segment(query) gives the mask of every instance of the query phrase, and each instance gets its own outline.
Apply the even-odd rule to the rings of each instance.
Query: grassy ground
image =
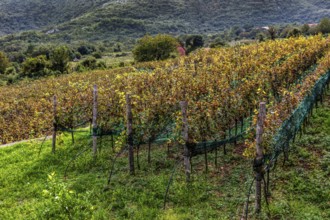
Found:
[[[85,133],[76,133],[76,144],[71,144],[71,135],[60,135],[56,155],[51,154],[51,144],[48,140],[41,149],[40,142],[23,143],[0,149],[0,219],[161,219],[239,219],[242,214],[247,192],[252,179],[253,174],[250,161],[241,156],[242,146],[229,146],[227,156],[218,151],[218,165],[215,166],[213,153],[208,155],[209,164],[207,174],[205,171],[204,156],[193,158],[193,180],[188,186],[185,182],[185,178],[182,165],[177,167],[169,193],[166,209],[163,209],[165,192],[170,177],[180,155],[180,150],[174,147],[168,155],[166,146],[153,146],[151,165],[147,163],[147,156],[146,149],[142,148],[140,154],[140,168],[133,177],[128,175],[127,155],[125,154],[118,158],[111,184],[107,187],[107,181],[114,154],[110,146],[110,140],[104,138],[99,142],[100,150],[96,160],[91,154],[90,148],[91,144],[90,137]],[[271,173],[271,193],[269,211],[263,205],[263,213],[258,219],[330,219],[330,104],[328,101],[324,106],[317,109],[305,134],[293,145],[288,162],[283,167],[280,159],[275,172]],[[252,214],[254,199],[252,195],[250,205]]]
[[[327,101],[324,106],[317,109],[311,120],[311,124],[307,129],[306,133],[292,146],[289,161],[285,166],[278,169],[273,173],[273,182],[272,186],[273,190],[271,210],[273,219],[330,219],[330,184],[329,180],[330,174],[330,105],[328,96]]]
[[[125,53],[114,53],[108,56],[106,56],[102,57],[102,61],[104,61],[105,62],[107,66],[116,67],[120,66],[120,64],[129,65],[134,61],[132,53],[127,53],[123,52]]]

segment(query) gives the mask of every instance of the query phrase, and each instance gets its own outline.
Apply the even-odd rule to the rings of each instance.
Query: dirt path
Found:
[[[0,145],[0,149],[3,148],[12,146],[17,144],[31,142],[42,141],[46,138],[44,137],[42,138],[38,138],[34,139],[24,140],[16,142],[6,144],[2,145]],[[47,140],[51,139],[53,137],[51,136],[47,136],[46,139]]]

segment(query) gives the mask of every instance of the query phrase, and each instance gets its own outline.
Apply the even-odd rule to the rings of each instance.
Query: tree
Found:
[[[235,38],[239,36],[243,31],[243,29],[238,26],[233,26],[235,27],[232,27],[229,31],[230,36],[233,38]]]
[[[94,46],[90,45],[86,45],[82,44],[84,45],[79,46],[77,50],[81,55],[88,55],[96,51],[96,48]]]
[[[264,42],[265,40],[265,34],[261,32],[259,32],[256,37],[256,39],[260,42]]]
[[[58,46],[60,47],[56,47],[50,54],[50,60],[52,64],[52,70],[58,71],[62,73],[67,73],[68,71],[68,64],[71,59],[70,52],[69,48],[65,46]]]
[[[0,51],[0,74],[4,74],[6,69],[9,65],[10,64],[9,60],[5,54],[6,53],[4,53]]]
[[[30,55],[34,52],[35,48],[35,45],[31,44],[29,44],[27,48],[25,53],[28,55]]]
[[[164,60],[170,58],[173,53],[176,53],[176,49],[178,45],[179,45],[177,40],[173,37],[169,35],[163,35],[159,34],[154,37],[147,35],[140,39],[137,44],[133,50],[134,59],[138,62],[150,61],[157,60]]]
[[[188,54],[197,49],[204,46],[204,41],[202,36],[198,35],[191,35],[193,36],[189,36],[186,40],[186,50]]]
[[[27,57],[23,54],[25,53],[19,52],[13,52],[12,54],[11,52],[10,59],[12,62],[23,63],[26,58]]]
[[[216,38],[210,45],[210,48],[216,48],[228,46],[224,40],[220,38]]]
[[[283,38],[287,38],[290,32],[292,31],[293,27],[289,26],[287,26],[283,28],[280,33],[280,37]]]
[[[45,55],[47,59],[49,59],[51,51],[52,51],[52,46],[50,45],[42,45],[38,47],[33,47],[33,51],[30,54],[31,57],[36,57],[41,55]]]
[[[271,26],[270,28],[269,26],[268,33],[269,37],[271,40],[275,40],[276,39],[277,31],[275,27]]]
[[[320,32],[324,34],[330,33],[330,19],[328,18],[323,18],[320,22],[317,29],[318,29],[318,32]]]
[[[302,33],[300,32],[302,31],[297,28],[294,28],[289,32],[287,37],[297,37],[301,35]]]
[[[80,63],[86,68],[92,70],[97,68],[97,62],[95,57],[90,56],[88,57]]]
[[[30,78],[34,77],[38,77],[47,75],[51,73],[52,72],[48,69],[51,67],[51,62],[47,60],[46,56],[45,55],[41,55],[34,58],[28,58],[22,65],[22,71],[21,75],[24,76],[30,77]]]
[[[304,24],[301,28],[301,30],[302,34],[306,36],[309,35],[310,28],[308,24]]]
[[[121,52],[122,50],[122,45],[119,43],[117,43],[113,48],[113,52]]]

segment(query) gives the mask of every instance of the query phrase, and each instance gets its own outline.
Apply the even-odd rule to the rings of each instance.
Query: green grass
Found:
[[[227,156],[219,151],[218,166],[214,166],[214,154],[209,154],[208,173],[205,173],[204,156],[193,158],[193,172],[191,184],[186,184],[183,167],[180,163],[174,176],[165,211],[163,207],[165,191],[177,159],[181,157],[181,151],[173,146],[168,156],[166,146],[153,146],[151,165],[147,163],[147,150],[143,147],[140,154],[140,168],[133,177],[128,174],[127,154],[123,154],[117,161],[114,174],[110,186],[106,186],[111,165],[110,160],[114,155],[113,151],[110,146],[110,139],[104,138],[99,142],[100,152],[95,160],[89,148],[91,144],[90,136],[85,133],[76,133],[76,144],[71,144],[71,135],[61,135],[58,140],[56,155],[51,154],[51,142],[47,140],[38,157],[41,142],[28,142],[5,148],[0,149],[0,219],[185,219],[237,219],[241,216],[246,196],[253,174],[250,161],[241,156],[242,146],[229,146]],[[269,214],[264,203],[262,215],[258,219],[330,219],[330,106],[329,102],[317,109],[305,134],[292,145],[289,160],[283,167],[281,157],[275,172],[271,172],[271,192]],[[250,220],[257,217],[252,216],[254,199],[252,194],[250,205]],[[85,149],[89,149],[71,163],[72,158]],[[63,174],[70,162],[66,178]]]
[[[124,63],[124,65],[131,65],[131,63],[135,61],[134,60],[132,53],[114,53],[107,56],[102,57],[102,61],[104,61],[109,68],[109,66],[113,67],[117,67],[120,66],[121,63]]]
[[[273,194],[270,209],[273,217],[277,219],[330,219],[330,184],[329,180],[330,174],[330,115],[330,106],[329,101],[322,107],[317,108],[311,119],[311,123],[306,130],[306,133],[291,146],[291,148],[289,160],[285,166],[278,169],[272,174],[273,184],[272,182]]]
[[[179,166],[169,193],[167,208],[163,211],[163,204],[166,188],[173,168],[176,163],[174,158],[180,156],[173,151],[168,158],[165,147],[154,146],[155,150],[152,153],[152,164],[148,166],[145,150],[141,153],[141,167],[133,178],[128,175],[126,156],[119,158],[114,175],[108,190],[104,191],[106,187],[110,164],[109,157],[114,154],[106,145],[102,145],[101,152],[95,161],[89,151],[78,158],[68,170],[68,176],[64,178],[65,167],[77,153],[90,145],[88,137],[83,136],[77,137],[77,144],[71,145],[69,136],[62,136],[56,154],[52,155],[50,151],[50,142],[46,143],[39,158],[38,155],[40,144],[34,143],[21,144],[1,150],[1,168],[0,219],[31,219],[53,217],[57,219],[61,213],[63,218],[69,218],[69,214],[75,219],[85,218],[110,219],[219,219],[220,215],[224,219],[234,218],[245,197],[245,191],[231,186],[240,183],[245,187],[245,179],[251,176],[244,171],[244,164],[241,164],[238,157],[218,157],[223,161],[217,169],[210,163],[208,175],[204,173],[202,157],[193,160],[194,168],[193,182],[187,187],[182,167]],[[43,191],[47,190],[52,193],[51,188],[56,188],[55,192],[45,196]],[[54,172],[51,180],[47,177]],[[210,155],[210,159],[215,155]]]

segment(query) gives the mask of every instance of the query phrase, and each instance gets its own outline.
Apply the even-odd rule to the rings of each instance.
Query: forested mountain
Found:
[[[104,3],[110,1],[104,0],[0,0],[0,34],[6,34],[24,30],[37,29],[53,24],[57,24],[61,22],[67,21],[71,19],[93,10],[97,8]]]
[[[66,41],[77,40],[95,40],[138,37],[148,33],[154,34],[162,32],[178,34],[191,33],[210,33],[234,26],[256,26],[297,22],[302,23],[309,23],[318,22],[320,18],[330,15],[330,1],[324,0],[248,0],[244,1],[234,0],[112,0],[2,0],[0,4],[0,35],[14,33],[19,31],[39,29],[44,33],[53,34],[53,38],[58,38]]]

